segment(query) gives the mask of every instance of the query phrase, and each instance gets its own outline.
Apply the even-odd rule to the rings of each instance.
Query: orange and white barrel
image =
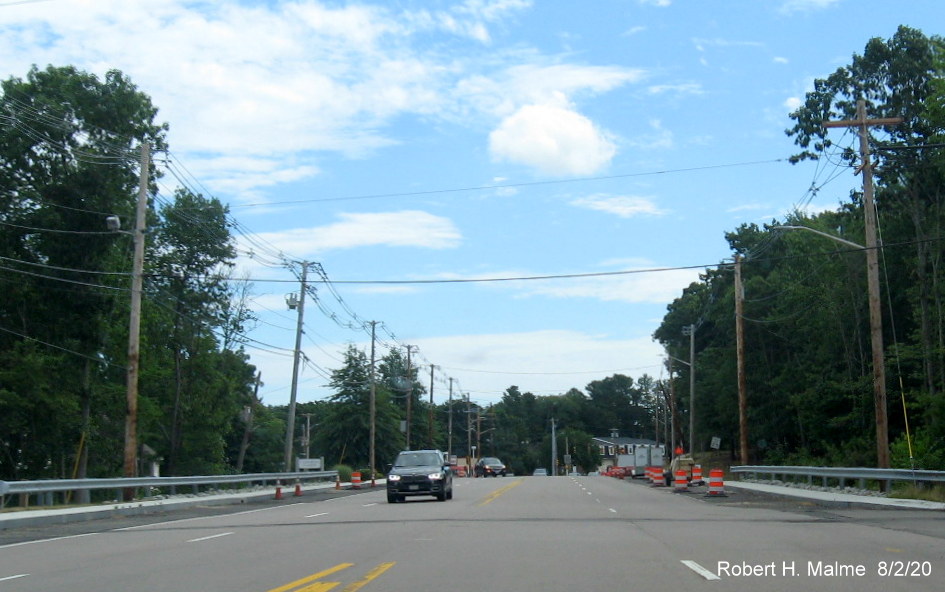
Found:
[[[695,464],[692,469],[692,476],[691,483],[694,485],[703,485],[704,483],[701,465]]]
[[[688,486],[687,475],[685,470],[680,469],[675,472],[674,479],[674,493],[681,493],[688,492]]]
[[[361,472],[353,472],[351,476],[352,489],[361,489]]]
[[[653,481],[652,486],[664,486],[663,468],[656,466],[658,467],[653,467],[652,478]]]
[[[720,469],[710,469],[709,487],[706,496],[725,496],[724,487],[724,472]]]

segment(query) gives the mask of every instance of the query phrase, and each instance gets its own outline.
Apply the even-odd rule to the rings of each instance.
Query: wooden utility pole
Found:
[[[411,451],[411,434],[412,412],[412,400],[413,382],[411,362],[411,353],[414,346],[410,345],[406,345],[407,351],[407,366],[406,371],[408,384],[406,394],[406,449]]]
[[[827,128],[848,127],[859,127],[859,144],[861,164],[858,170],[863,174],[863,202],[865,221],[865,238],[869,303],[870,328],[872,351],[877,459],[877,467],[882,468],[889,468],[890,462],[887,413],[885,368],[879,276],[877,227],[873,196],[873,174],[870,159],[868,127],[873,126],[897,124],[903,122],[902,118],[867,119],[864,100],[857,100],[857,116],[855,120],[826,121],[822,124]]]
[[[371,486],[375,488],[376,484],[375,476],[376,460],[376,376],[375,368],[376,352],[376,321],[371,321],[371,350],[370,383],[370,440],[369,461],[371,472]]]
[[[741,256],[735,255],[735,309],[737,356],[737,376],[739,411],[740,441],[740,459],[743,464],[749,464],[748,451],[747,395],[745,364],[744,331],[744,289],[742,284],[741,267]]]
[[[451,460],[452,458],[452,448],[453,426],[453,378],[449,377],[449,393],[448,416],[448,431],[447,452]]]
[[[284,449],[284,465],[283,470],[288,472],[294,470],[292,461],[295,425],[295,418],[299,368],[301,353],[301,340],[303,331],[304,313],[304,304],[306,299],[308,262],[302,262],[301,288],[299,298],[297,302],[298,313],[292,377]],[[288,306],[292,308],[291,301]]]
[[[137,477],[137,411],[139,363],[140,359],[140,327],[143,284],[143,273],[149,167],[149,145],[143,142],[141,146],[139,189],[136,211],[136,222],[134,232],[134,246],[132,278],[127,371],[126,382],[126,413],[123,470],[124,478]],[[134,488],[126,488],[123,493],[124,501],[131,501],[134,497]]]
[[[430,395],[428,414],[428,449],[434,449],[433,434],[433,428],[434,416],[433,407],[434,403],[433,399],[434,383],[434,374],[435,366],[431,364],[430,369],[430,390],[429,397]]]

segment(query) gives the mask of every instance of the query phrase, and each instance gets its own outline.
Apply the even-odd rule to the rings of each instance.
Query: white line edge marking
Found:
[[[204,537],[192,539],[185,542],[200,542],[208,540],[226,536],[234,534],[233,532],[227,532],[225,533],[221,533]]]
[[[701,576],[707,580],[720,580],[721,578],[707,569],[703,567],[694,561],[690,560],[681,560],[682,563]]]
[[[215,518],[244,515],[273,510],[280,509],[297,505],[300,505],[304,502],[299,502],[292,504],[255,509],[225,514],[217,514],[157,522],[134,526],[114,529],[115,532],[143,529],[151,527],[162,527],[168,525],[192,521],[207,520]]]
[[[0,578],[0,582],[12,580],[27,577],[31,574],[19,574],[17,575],[9,576]]]
[[[64,540],[97,535],[102,533],[96,532],[89,533],[52,538],[26,541],[16,543],[12,543],[0,546],[1,549],[44,543]]]

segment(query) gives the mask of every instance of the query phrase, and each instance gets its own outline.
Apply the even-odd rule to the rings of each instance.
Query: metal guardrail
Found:
[[[752,479],[759,475],[770,475],[772,479],[788,476],[797,477],[807,477],[808,484],[813,484],[814,478],[819,476],[823,486],[827,487],[831,479],[839,482],[839,486],[843,487],[848,480],[859,482],[861,488],[865,489],[867,481],[876,481],[887,485],[892,481],[909,482],[945,482],[945,471],[843,467],[770,466],[735,466],[730,468],[731,473],[752,475]]]
[[[313,480],[335,480],[338,476],[338,471],[302,471],[285,473],[263,473],[228,475],[172,477],[106,478],[78,479],[60,479],[6,482],[0,480],[0,508],[5,507],[5,495],[38,495],[39,505],[51,505],[53,494],[77,491],[104,490],[113,490],[121,492],[127,489],[168,490],[174,495],[178,486],[190,486],[196,494],[202,485],[243,484],[292,483]]]

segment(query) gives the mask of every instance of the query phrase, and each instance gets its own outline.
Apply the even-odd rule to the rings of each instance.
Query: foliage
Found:
[[[32,68],[24,79],[3,80],[0,101],[0,256],[4,261],[0,294],[0,479],[119,475],[121,468],[129,309],[128,280],[133,242],[127,234],[104,233],[103,212],[133,221],[138,187],[138,149],[143,142],[162,151],[168,126],[155,122],[157,107],[120,72],[109,72],[103,80],[70,67]],[[436,447],[465,458],[477,452],[501,457],[516,474],[551,467],[551,424],[556,423],[558,464],[568,452],[579,467],[592,468],[600,462],[591,439],[617,428],[623,436],[663,439],[671,408],[676,441],[697,452],[706,450],[713,435],[734,450],[740,433],[732,263],[706,271],[672,302],[654,335],[670,359],[667,380],[616,374],[557,395],[539,397],[513,384],[497,403],[485,407],[465,397],[434,405],[409,349],[392,349],[376,364],[352,345],[331,377],[333,395],[326,401],[300,402],[297,434],[315,456],[325,456],[327,466],[369,466],[372,392],[375,412],[375,468],[383,468],[402,447]],[[857,100],[864,99],[869,117],[902,117],[901,124],[870,129],[876,205],[882,233],[884,335],[890,392],[889,417],[894,463],[911,465],[904,433],[911,426],[914,462],[930,469],[945,469],[945,155],[945,50],[944,40],[901,26],[890,39],[871,39],[850,64],[815,82],[786,130],[798,149],[791,162],[820,158],[852,169],[860,164],[857,141],[838,146],[823,121],[855,118]],[[869,323],[863,252],[805,232],[786,232],[782,226],[803,226],[863,245],[863,195],[837,195],[838,210],[814,214],[797,211],[764,225],[744,224],[724,236],[740,262],[743,283],[749,462],[870,465],[876,462]],[[235,251],[226,208],[219,202],[180,187],[155,210],[158,173],[152,167],[141,344],[139,441],[153,448],[165,474],[279,470],[288,409],[263,405],[254,394],[260,380],[241,346],[254,319],[246,304],[252,286],[230,276]],[[689,420],[694,419],[694,442],[689,443]]]

